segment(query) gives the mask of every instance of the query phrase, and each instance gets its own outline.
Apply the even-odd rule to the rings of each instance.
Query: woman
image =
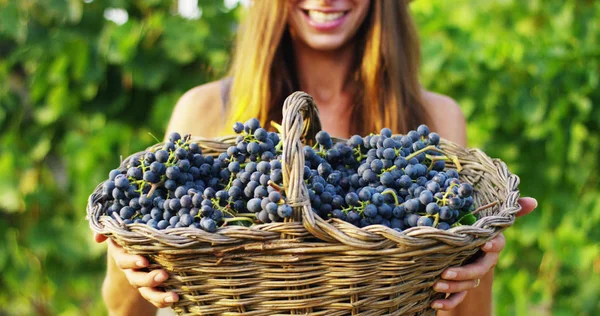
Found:
[[[231,133],[230,127],[234,121],[244,121],[251,117],[258,117],[264,125],[271,120],[280,121],[282,101],[293,91],[302,90],[312,95],[319,109],[323,129],[335,136],[346,138],[354,134],[364,135],[388,126],[395,132],[406,132],[424,122],[443,137],[465,147],[466,143],[465,119],[458,105],[450,98],[422,89],[417,78],[419,67],[419,46],[416,33],[408,11],[408,1],[366,0],[284,0],[278,1],[254,1],[238,39],[236,53],[230,76],[234,79],[210,83],[194,88],[181,97],[173,112],[166,134],[176,131],[210,138]],[[154,288],[168,277],[166,272],[161,270],[146,273],[136,270],[149,264],[145,258],[128,254],[113,242],[109,242],[108,270],[102,293],[109,309],[115,314],[132,315],[136,313],[146,315],[154,313],[156,308],[168,306],[178,299],[176,293],[166,293]],[[502,234],[481,248],[486,254],[469,265],[448,269],[434,287],[438,291],[450,294],[447,298],[433,302],[432,307],[440,310],[439,315],[491,315],[493,268],[504,245],[504,238]],[[522,199],[523,215],[532,211],[537,204],[534,199]],[[96,236],[98,242],[105,240],[104,236]]]

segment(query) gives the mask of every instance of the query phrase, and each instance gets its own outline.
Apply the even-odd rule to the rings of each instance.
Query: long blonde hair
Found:
[[[352,78],[357,88],[352,116],[351,133],[365,135],[389,126],[394,132],[403,133],[427,121],[427,115],[423,105],[418,75],[420,60],[420,52],[418,36],[408,9],[408,0],[372,0],[367,17],[356,35],[356,52]],[[291,39],[287,25],[288,8],[287,0],[276,1],[254,1],[238,33],[233,62],[229,75],[233,78],[228,108],[228,117],[226,127],[228,131],[234,122],[254,117],[258,118],[264,126],[271,120],[279,121],[281,117],[281,110],[284,99],[293,92],[300,89],[295,73]]]

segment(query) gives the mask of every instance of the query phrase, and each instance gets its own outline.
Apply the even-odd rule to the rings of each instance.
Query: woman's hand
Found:
[[[505,238],[503,234],[500,234],[490,241],[485,243],[481,248],[485,254],[473,262],[464,266],[450,268],[444,271],[442,275],[442,279],[434,284],[434,289],[439,292],[447,293],[451,295],[445,299],[437,300],[432,303],[432,308],[443,310],[452,310],[464,300],[468,290],[478,287],[482,279],[494,268],[497,263],[499,254],[505,246]],[[517,217],[523,216],[533,211],[537,206],[537,201],[532,198],[523,198],[518,201],[521,206],[521,211],[517,213]]]
[[[111,239],[108,239],[108,255],[112,257],[117,268],[122,271],[130,285],[137,290],[142,297],[156,307],[161,308],[167,307],[171,305],[179,299],[177,294],[172,292],[165,292],[155,288],[168,279],[168,273],[163,270],[154,270],[150,272],[144,272],[138,270],[149,266],[148,260],[142,256],[129,254]],[[95,233],[94,239],[99,243],[107,240],[107,237]]]

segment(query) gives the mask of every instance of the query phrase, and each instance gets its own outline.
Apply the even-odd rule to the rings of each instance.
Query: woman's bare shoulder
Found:
[[[175,106],[170,118],[166,133],[168,135],[173,132],[178,132],[181,134],[189,134],[209,138],[217,137],[218,132],[222,129],[222,125],[224,121],[223,112],[223,103],[221,95],[221,81],[215,81],[192,88],[182,95]]]
[[[431,121],[430,123],[432,131],[437,132],[441,136],[460,145],[465,146],[467,141],[466,132],[466,122],[465,117],[460,107],[455,100],[447,96],[429,91],[423,90],[422,94],[426,109]]]

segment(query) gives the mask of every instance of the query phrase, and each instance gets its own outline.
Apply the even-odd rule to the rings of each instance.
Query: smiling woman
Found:
[[[253,1],[239,34],[229,78],[194,88],[183,95],[174,109],[166,134],[176,131],[209,138],[229,134],[233,123],[257,117],[265,127],[270,120],[281,121],[283,100],[295,90],[302,90],[312,95],[318,107],[323,128],[334,136],[347,138],[354,134],[365,135],[386,127],[397,133],[404,133],[425,122],[443,137],[462,146],[466,146],[466,130],[464,117],[459,107],[451,98],[430,92],[421,87],[418,76],[420,54],[418,38],[408,9],[409,0],[290,0],[286,1]],[[155,288],[168,277],[166,271],[158,270],[147,273],[137,269],[148,266],[147,258],[128,254],[114,243],[110,241],[108,270],[104,289],[105,299],[112,313],[127,315],[153,311],[154,307],[166,307],[179,298],[177,294],[164,292]],[[491,315],[491,291],[493,268],[504,245],[504,239],[501,235],[483,247],[483,256],[467,266],[448,269],[443,275],[444,281],[437,282],[434,288],[440,292],[450,294],[444,299],[435,301],[432,306],[459,315]],[[523,204],[523,214],[531,211],[535,206],[531,201]],[[97,241],[104,241],[105,237],[97,237]]]

